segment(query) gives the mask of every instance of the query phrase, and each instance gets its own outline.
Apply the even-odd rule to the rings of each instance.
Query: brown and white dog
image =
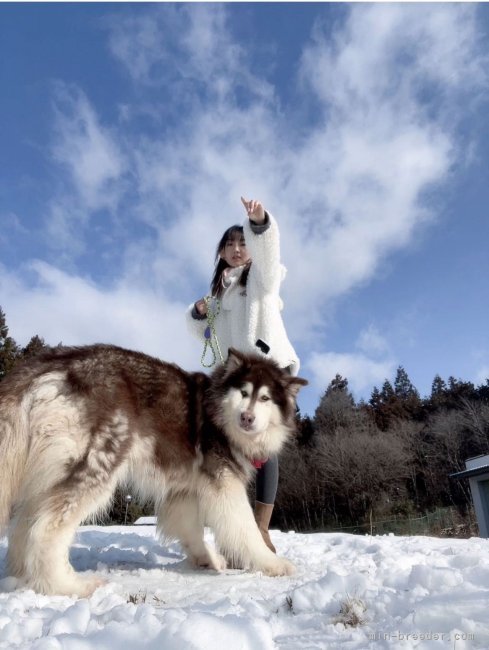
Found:
[[[227,567],[224,556],[239,565],[274,577],[293,573],[293,564],[268,550],[257,527],[247,497],[246,486],[254,471],[252,461],[277,453],[293,429],[296,393],[307,380],[287,375],[275,363],[258,356],[245,356],[232,349],[226,362],[211,375],[185,372],[178,366],[132,351],[105,344],[75,348],[55,348],[17,366],[0,384],[0,528],[6,527],[10,519],[7,573],[19,578],[20,584],[46,594],[90,595],[102,581],[80,577],[69,564],[69,547],[77,527],[84,519],[108,507],[117,484],[125,484],[142,498],[155,500],[159,532],[163,537],[179,540],[192,563],[219,571]],[[218,552],[204,542],[204,525],[213,530]]]

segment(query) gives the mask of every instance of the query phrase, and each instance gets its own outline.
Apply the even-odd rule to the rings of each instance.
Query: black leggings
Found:
[[[267,504],[274,504],[277,492],[279,473],[278,455],[273,455],[257,471],[256,480],[256,501]]]
[[[262,467],[257,470],[255,495],[256,501],[267,504],[274,504],[278,488],[279,470],[278,456],[276,455],[270,457],[267,462],[262,465]],[[288,374],[292,374],[289,366],[284,369]]]

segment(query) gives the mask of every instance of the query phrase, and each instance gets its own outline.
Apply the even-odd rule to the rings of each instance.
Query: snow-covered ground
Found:
[[[301,534],[272,531],[272,538],[279,552],[297,564],[297,574],[290,578],[270,578],[235,570],[219,574],[191,569],[176,544],[162,546],[156,538],[154,526],[104,527],[81,527],[71,551],[72,564],[80,571],[95,572],[108,580],[90,599],[42,596],[27,590],[15,590],[14,580],[5,576],[6,539],[0,540],[0,648],[47,650],[125,649],[178,650],[295,650],[299,649],[436,648],[489,648],[489,540],[475,538],[467,540],[385,536],[376,537],[341,534]]]

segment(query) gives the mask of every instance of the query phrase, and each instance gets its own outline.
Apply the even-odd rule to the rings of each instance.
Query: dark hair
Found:
[[[218,297],[222,295],[224,289],[222,281],[223,271],[231,266],[219,256],[229,240],[233,239],[237,235],[244,237],[244,231],[243,226],[237,225],[233,225],[226,230],[222,236],[216,248],[215,263],[215,267],[210,286],[212,295]],[[250,261],[241,274],[239,282],[240,286],[246,286],[249,270],[251,263]]]

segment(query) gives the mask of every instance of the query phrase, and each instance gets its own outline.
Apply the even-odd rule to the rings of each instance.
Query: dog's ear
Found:
[[[243,365],[244,357],[239,351],[232,347],[230,347],[228,351],[228,356],[225,364],[226,366],[226,370],[230,372],[234,370]]]
[[[288,376],[284,378],[284,384],[289,393],[290,393],[295,399],[299,391],[302,386],[308,385],[308,380],[298,377],[292,377]]]

